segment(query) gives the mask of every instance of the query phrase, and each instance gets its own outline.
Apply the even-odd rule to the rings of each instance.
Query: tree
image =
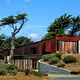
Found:
[[[54,34],[53,32],[49,32],[43,36],[42,39],[43,40],[48,39],[52,39]]]
[[[8,37],[3,34],[1,34],[0,37],[0,55],[4,49],[10,49],[11,45],[11,37]],[[23,36],[21,36],[16,38],[15,39],[15,47],[25,45],[31,43],[33,43],[33,41],[30,41],[32,40],[28,38]]]
[[[0,55],[1,53],[5,48],[6,44],[4,47],[6,37],[4,36],[6,35],[2,34],[0,36]]]
[[[72,17],[72,21],[71,26],[69,26],[71,29],[69,32],[70,35],[73,36],[78,35],[75,33],[79,32],[80,30],[80,16],[76,16],[78,17]],[[79,34],[80,33],[78,33],[78,34]]]
[[[71,15],[63,14],[65,15],[63,15],[58,18],[49,26],[47,31],[48,31],[47,35],[43,36],[46,38],[44,39],[50,38],[48,37],[52,38],[52,36],[54,37],[58,36],[62,36],[65,35],[65,31],[67,28],[71,23]],[[51,36],[51,37],[50,37],[50,36]]]
[[[19,32],[23,26],[27,21],[28,20],[26,16],[28,15],[24,13],[20,14],[19,14],[15,16],[9,16],[1,19],[3,20],[0,20],[0,26],[6,26],[6,25],[10,26],[13,30],[11,38],[11,47],[10,54],[11,55],[7,56],[7,60],[9,64],[10,62],[10,61],[14,54],[15,44],[14,46],[15,38],[16,34],[19,33]]]
[[[34,43],[31,41],[32,40],[26,37],[22,36],[17,38],[16,37],[15,44],[17,46],[25,45],[31,43]]]

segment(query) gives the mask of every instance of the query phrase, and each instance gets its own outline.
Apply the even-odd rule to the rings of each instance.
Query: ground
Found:
[[[70,55],[74,55],[72,56],[76,57],[77,61],[76,63],[66,64],[65,63],[65,67],[63,68],[65,68],[72,71],[80,71],[80,54],[67,54]]]
[[[0,80],[48,80],[50,79],[46,76],[40,77],[32,75],[27,75],[29,76],[24,75],[24,73],[18,73],[17,75],[13,76],[8,75],[2,76],[0,76]]]
[[[50,76],[49,80],[80,80],[80,75],[66,75],[62,74],[64,75],[58,74],[49,74],[49,78]]]

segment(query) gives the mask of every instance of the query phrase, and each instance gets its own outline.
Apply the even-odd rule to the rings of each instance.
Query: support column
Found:
[[[78,42],[78,52],[80,55],[80,39]]]

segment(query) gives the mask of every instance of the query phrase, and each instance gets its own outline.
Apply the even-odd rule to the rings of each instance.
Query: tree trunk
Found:
[[[15,37],[15,33],[13,31],[12,33],[11,46],[10,54],[11,55],[7,56],[7,62],[9,65],[12,57],[13,57],[14,53],[15,46],[14,43]]]

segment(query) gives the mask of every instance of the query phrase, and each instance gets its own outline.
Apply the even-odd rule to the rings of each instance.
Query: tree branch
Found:
[[[23,19],[22,22],[19,28],[18,29],[16,28],[15,34],[17,34],[21,29],[27,20],[26,18],[25,22]]]

